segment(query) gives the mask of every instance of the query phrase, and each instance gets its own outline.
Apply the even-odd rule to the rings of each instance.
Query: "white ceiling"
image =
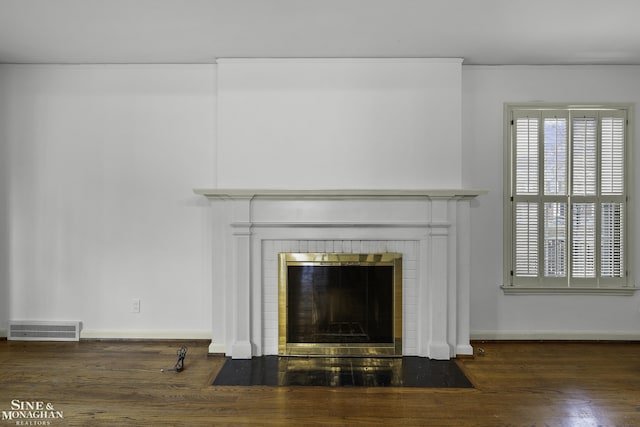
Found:
[[[0,0],[0,62],[9,63],[213,63],[218,57],[463,57],[465,64],[640,64],[640,0]]]

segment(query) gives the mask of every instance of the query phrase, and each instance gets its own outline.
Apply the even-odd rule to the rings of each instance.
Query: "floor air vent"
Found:
[[[8,340],[52,341],[79,341],[80,331],[80,322],[76,321],[66,321],[62,322],[54,321],[49,322],[45,321],[9,321],[9,327]]]

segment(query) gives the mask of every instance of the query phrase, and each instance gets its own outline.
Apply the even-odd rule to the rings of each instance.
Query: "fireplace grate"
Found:
[[[314,334],[315,337],[319,338],[334,337],[338,338],[340,337],[344,338],[348,337],[354,339],[369,340],[369,335],[365,331],[361,323],[359,322],[332,322],[326,332]]]

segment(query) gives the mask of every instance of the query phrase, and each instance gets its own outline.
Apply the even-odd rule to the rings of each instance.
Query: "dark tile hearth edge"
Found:
[[[350,386],[375,387],[414,387],[437,388],[473,388],[472,384],[453,360],[433,360],[426,358],[407,356],[399,358],[367,358],[345,357],[341,358],[321,357],[297,357],[263,356],[250,359],[235,359],[227,358],[223,366],[213,382],[215,386],[321,386],[329,387]]]

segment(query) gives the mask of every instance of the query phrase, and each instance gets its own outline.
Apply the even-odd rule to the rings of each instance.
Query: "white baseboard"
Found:
[[[224,344],[214,343],[213,340],[209,346],[209,354],[226,354],[226,345]]]
[[[470,334],[470,339],[475,341],[488,340],[565,340],[569,341],[573,340],[577,341],[581,340],[586,341],[640,341],[640,332],[596,331],[472,331]]]
[[[172,339],[188,340],[192,339],[197,340],[211,340],[211,331],[205,330],[130,330],[132,329],[120,330],[92,329],[83,329],[80,335],[80,339],[146,339],[155,340]]]
[[[473,355],[474,353],[473,347],[470,345],[457,345],[456,348],[456,355],[462,355],[460,356],[467,355]]]

